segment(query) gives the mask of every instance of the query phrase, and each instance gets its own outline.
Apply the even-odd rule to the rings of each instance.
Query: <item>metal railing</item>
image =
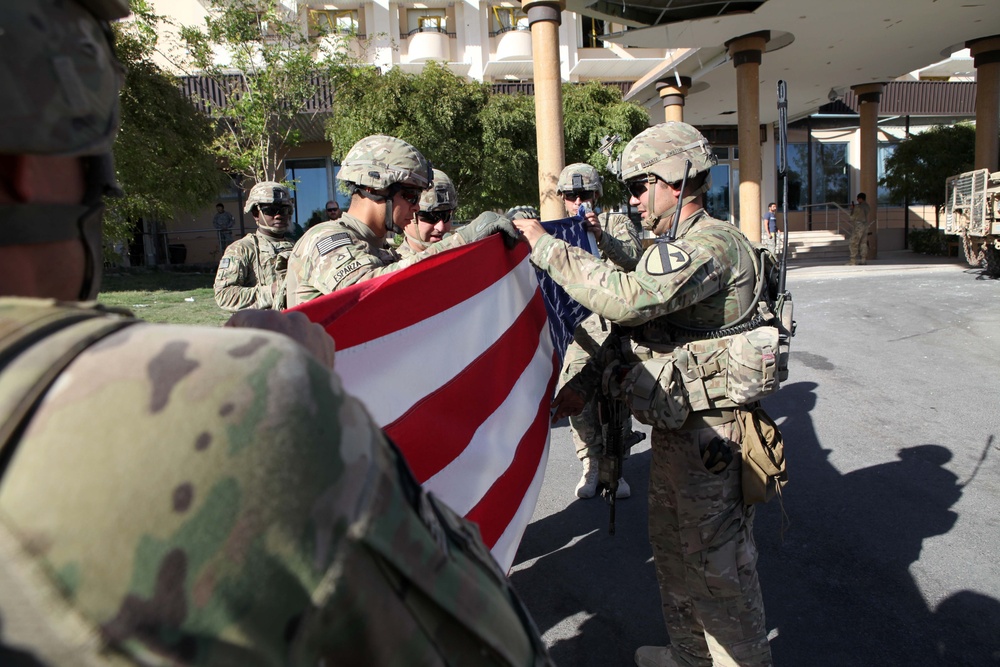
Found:
[[[824,202],[816,204],[803,205],[799,207],[798,211],[804,211],[806,216],[806,228],[813,230],[822,229],[849,236],[853,228],[849,215],[849,204],[845,205],[835,202]]]

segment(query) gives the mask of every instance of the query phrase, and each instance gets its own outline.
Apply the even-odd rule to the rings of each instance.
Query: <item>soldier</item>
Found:
[[[224,252],[233,241],[232,229],[235,223],[234,217],[226,210],[222,202],[216,204],[216,213],[213,217],[213,227],[217,230],[220,252]]]
[[[246,201],[245,211],[253,216],[258,231],[244,237],[229,247],[219,264],[214,286],[216,303],[222,308],[229,311],[270,308],[275,304],[275,297],[286,273],[288,257],[293,245],[286,237],[293,208],[291,195],[287,188],[276,182],[264,181],[254,185]]]
[[[634,269],[641,253],[641,243],[638,228],[623,214],[603,212],[599,215],[593,211],[603,193],[603,182],[596,168],[586,163],[575,163],[564,168],[558,180],[557,191],[564,199],[567,215],[576,216],[584,209],[582,217],[588,230],[592,232],[603,257],[628,271]],[[590,400],[579,415],[570,416],[570,422],[577,455],[583,466],[582,476],[575,489],[577,497],[584,499],[594,497],[598,488],[599,456],[603,448],[600,425],[598,421],[596,400]],[[580,373],[590,357],[597,353],[608,334],[608,323],[599,316],[591,314],[574,332],[574,339],[567,349],[560,383],[564,384]],[[629,498],[630,488],[624,479],[619,479],[616,498]]]
[[[440,242],[451,229],[453,213],[457,207],[457,192],[451,179],[442,171],[435,169],[433,187],[422,194],[419,205],[419,209],[414,218],[403,230],[403,241],[397,249],[398,254],[404,259],[420,253],[434,243]]]
[[[128,0],[10,0],[0,3],[0,68],[6,81],[16,82],[0,112],[0,358],[0,657],[2,665],[177,666],[455,665],[482,664],[530,666],[551,664],[532,624],[472,527],[416,485],[401,457],[328,367],[286,335],[255,329],[217,329],[148,324],[74,300],[95,298],[100,276],[102,197],[117,190],[111,156],[117,125],[122,70],[114,56],[109,21],[128,14]],[[295,318],[269,311],[245,311],[276,329],[301,327]],[[304,340],[317,336],[315,325],[307,325]]]
[[[631,341],[620,371],[610,367],[603,375],[612,396],[621,391],[637,418],[653,425],[649,507],[649,530],[670,647],[639,647],[634,660],[639,667],[735,665],[759,667],[772,664],[756,567],[757,553],[752,533],[753,507],[744,505],[741,489],[741,432],[736,412],[740,405],[728,399],[708,366],[686,367],[682,361],[707,357],[718,366],[724,345],[709,336],[742,321],[760,305],[755,288],[760,265],[752,245],[734,226],[711,218],[702,206],[714,157],[707,141],[696,129],[682,122],[668,122],[645,130],[628,143],[621,156],[621,177],[643,217],[643,227],[659,235],[671,230],[673,212],[681,206],[676,241],[656,243],[642,255],[634,272],[619,270],[548,235],[535,221],[514,221],[532,247],[531,258],[573,297],[596,313],[630,328]],[[577,390],[588,385],[572,383],[563,388],[554,400],[555,420],[579,410],[588,396]],[[679,382],[681,366],[690,373],[692,390]],[[682,186],[688,159],[687,183]],[[591,363],[583,376],[596,369]]]
[[[858,193],[857,198],[857,206],[851,206],[850,219],[854,226],[849,241],[850,260],[847,264],[852,265],[858,264],[863,265],[867,264],[868,240],[870,221],[870,207],[866,200],[866,193]]]
[[[485,212],[453,235],[421,252],[402,260],[396,251],[383,246],[387,233],[400,233],[418,210],[422,193],[432,187],[433,171],[429,162],[416,148],[397,138],[375,134],[357,142],[348,152],[342,163],[338,177],[351,193],[351,205],[341,219],[322,223],[311,228],[296,245],[290,257],[283,300],[291,307],[339,289],[410,266],[426,257],[444,250],[485,238],[492,233],[502,233],[513,243],[519,236],[508,218],[495,213]]]

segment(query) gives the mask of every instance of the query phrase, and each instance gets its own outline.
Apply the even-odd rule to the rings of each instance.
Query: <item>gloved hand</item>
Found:
[[[733,460],[733,451],[727,442],[722,437],[715,437],[705,445],[701,445],[701,456],[706,469],[713,474],[721,474]]]
[[[504,214],[512,220],[523,219],[533,219],[540,220],[541,218],[539,211],[534,207],[526,205],[522,205],[511,208]]]
[[[484,212],[456,233],[467,243],[470,243],[481,240],[495,233],[503,233],[505,244],[510,248],[514,246],[520,238],[520,234],[509,219],[503,215],[493,212]]]

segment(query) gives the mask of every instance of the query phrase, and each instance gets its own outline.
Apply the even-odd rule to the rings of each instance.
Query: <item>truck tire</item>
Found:
[[[986,242],[984,246],[982,266],[984,273],[990,277],[995,278],[1000,277],[1000,251],[995,246],[993,242]]]

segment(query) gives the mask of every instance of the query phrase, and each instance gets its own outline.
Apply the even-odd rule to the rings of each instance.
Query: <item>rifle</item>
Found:
[[[609,535],[615,535],[616,505],[616,498],[624,460],[628,457],[631,448],[646,438],[645,433],[633,431],[631,427],[631,412],[622,398],[614,398],[599,389],[596,398],[597,415],[602,437],[602,454],[599,458],[599,467],[598,488],[602,497],[610,505]],[[621,345],[621,325],[613,324],[607,345],[620,353]]]

